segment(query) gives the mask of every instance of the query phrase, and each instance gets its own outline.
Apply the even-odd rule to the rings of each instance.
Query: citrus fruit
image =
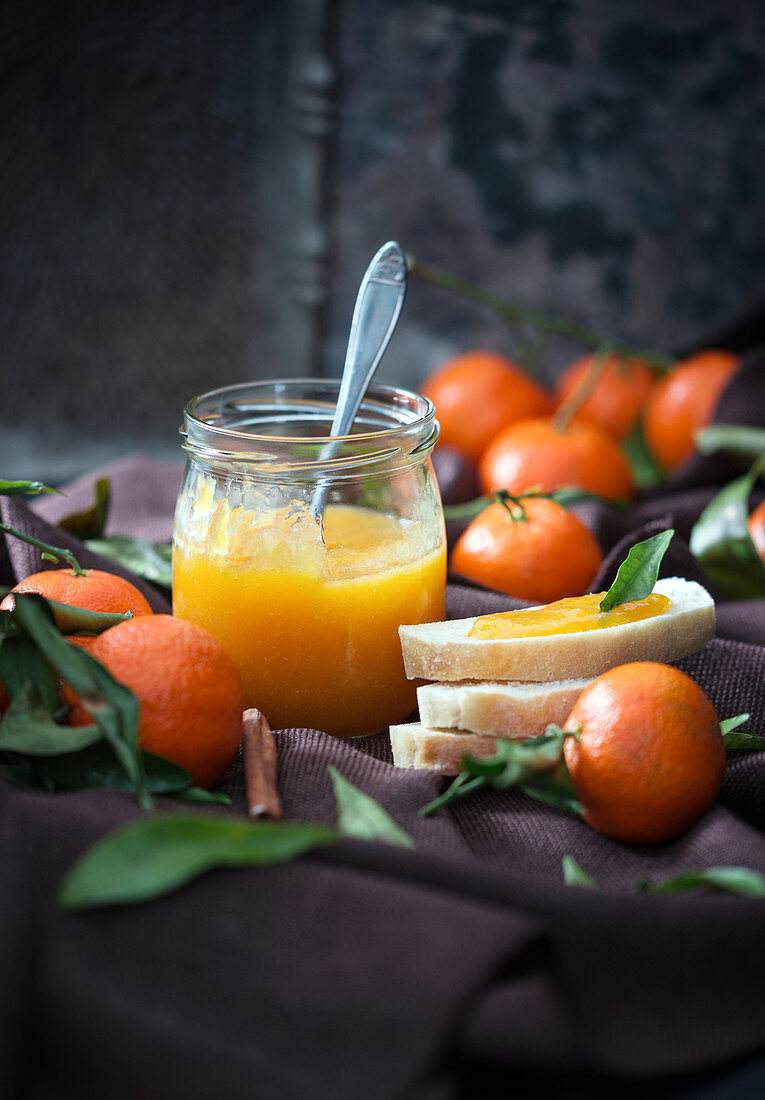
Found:
[[[519,419],[546,414],[552,411],[552,399],[542,387],[522,371],[512,360],[491,351],[471,351],[460,355],[445,363],[427,377],[420,387],[420,392],[434,403],[441,432],[441,443],[458,448],[476,462],[494,435],[507,424]]]
[[[71,606],[99,612],[125,613],[129,611],[135,616],[152,615],[152,609],[145,597],[135,586],[121,577],[101,570],[87,569],[77,576],[71,568],[46,570],[33,574],[16,584],[0,606],[4,609],[13,608],[12,593],[35,593]]]
[[[602,834],[627,843],[656,843],[671,840],[689,828],[713,804],[720,787],[726,760],[718,716],[706,695],[690,677],[672,666],[651,662],[637,662],[616,667],[597,678],[582,692],[563,728],[580,733],[564,742],[565,761],[580,803],[585,807],[585,821]]]
[[[488,446],[479,464],[479,476],[483,491],[488,493],[498,488],[506,488],[513,496],[536,486],[547,493],[562,486],[575,486],[610,500],[628,498],[632,490],[632,478],[628,461],[618,444],[600,428],[590,423],[574,422],[559,430],[549,418],[532,418],[513,424],[502,430]]]
[[[201,626],[168,615],[158,614],[124,621],[98,635],[89,652],[100,661],[115,678],[135,693],[140,705],[138,738],[141,748],[174,761],[189,771],[197,785],[210,788],[220,782],[240,743],[243,702],[241,679],[237,666],[221,642]],[[91,724],[91,717],[81,705],[76,704],[70,717],[73,725]]]
[[[739,357],[729,351],[710,349],[698,353],[677,363],[668,373],[654,384],[647,398],[644,413],[644,429],[646,441],[656,460],[669,472],[675,471],[689,458],[695,447],[695,433],[711,421],[725,386],[740,365]]]
[[[570,400],[575,401],[580,393],[586,394],[574,414],[576,420],[587,420],[601,427],[617,440],[622,440],[629,434],[639,416],[655,378],[654,370],[644,361],[611,354],[602,362],[598,362],[595,355],[588,355],[573,361],[557,380],[555,395],[558,407]],[[590,388],[593,371],[599,371],[594,385]]]
[[[522,501],[522,508],[511,504],[512,516],[503,504],[496,502],[490,505],[471,522],[455,544],[450,561],[451,568],[462,576],[516,598],[544,603],[584,593],[600,567],[602,554],[591,532],[579,518],[553,501],[537,498],[529,498]]]
[[[748,522],[748,527],[750,536],[759,555],[765,565],[765,499],[754,510],[749,517]]]

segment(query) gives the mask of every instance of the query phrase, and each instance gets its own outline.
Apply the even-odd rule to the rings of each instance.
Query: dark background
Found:
[[[765,138],[765,6],[752,0],[513,0],[489,2],[295,0],[279,3],[156,0],[127,4],[30,2],[5,5],[0,20],[0,94],[3,152],[0,194],[1,476],[62,478],[127,450],[179,455],[177,430],[184,401],[204,389],[246,378],[339,373],[357,283],[372,252],[391,236],[424,262],[438,264],[532,307],[562,311],[613,336],[675,350],[691,346],[765,301]],[[413,387],[444,358],[475,345],[513,352],[511,334],[492,313],[415,281],[379,377]],[[578,349],[557,342],[543,348],[542,375],[550,379]]]

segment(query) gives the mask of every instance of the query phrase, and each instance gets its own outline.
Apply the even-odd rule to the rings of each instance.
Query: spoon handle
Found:
[[[331,436],[347,434],[357,413],[366,390],[386,348],[399,316],[407,286],[406,260],[402,250],[396,242],[390,241],[381,247],[371,261],[361,282],[353,314],[338,401],[331,429]]]
[[[354,308],[338,400],[330,432],[331,437],[341,437],[348,434],[373,375],[389,342],[401,310],[407,286],[406,258],[398,242],[389,241],[378,250],[369,265],[362,279]],[[320,519],[323,510],[328,489],[326,485],[319,485],[313,499],[314,514]],[[321,451],[321,461],[328,460],[336,453],[339,445],[330,442]]]

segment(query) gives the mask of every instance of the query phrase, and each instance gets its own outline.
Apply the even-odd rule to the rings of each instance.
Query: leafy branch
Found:
[[[73,553],[69,550],[51,545],[4,523],[0,522],[0,532],[17,538],[41,550],[43,559],[54,562],[63,561],[67,562],[76,576],[82,576],[84,572]],[[38,495],[44,493],[58,493],[59,491],[45,485],[38,481],[14,481],[0,480],[0,496],[14,497],[24,495]]]

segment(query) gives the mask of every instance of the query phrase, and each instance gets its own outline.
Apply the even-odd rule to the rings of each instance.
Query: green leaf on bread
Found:
[[[599,610],[605,612],[625,603],[644,599],[652,593],[657,580],[661,562],[674,534],[674,529],[668,529],[652,537],[635,544],[619,567],[615,580],[599,604]]]

